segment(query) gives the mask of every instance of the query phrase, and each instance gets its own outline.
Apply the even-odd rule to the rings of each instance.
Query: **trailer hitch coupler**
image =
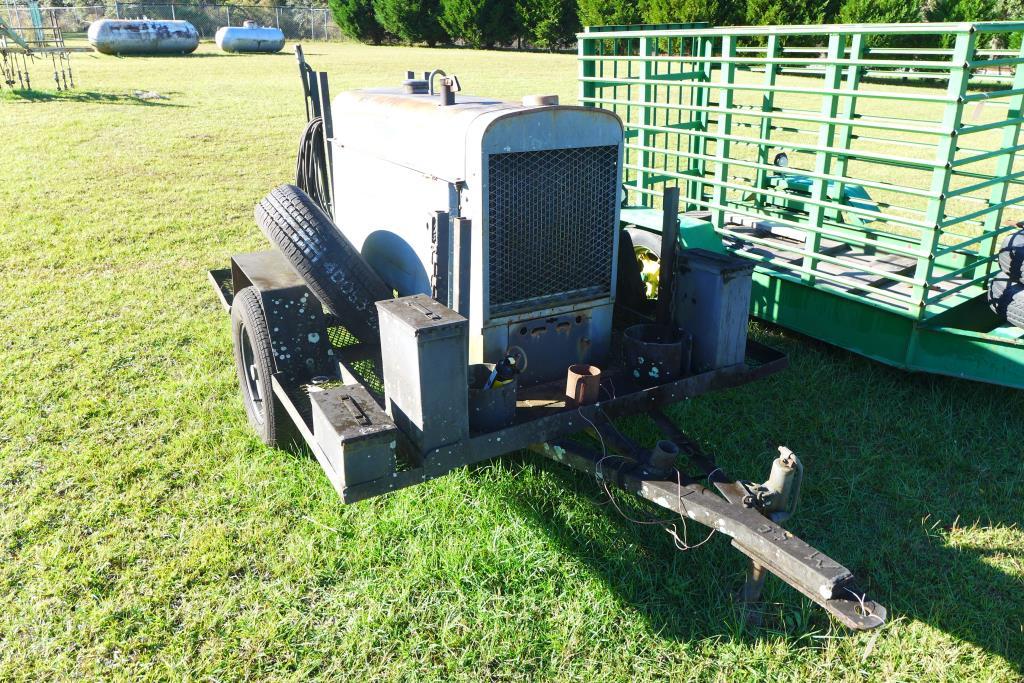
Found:
[[[799,459],[790,449],[780,446],[779,450],[780,456],[773,461],[771,470],[768,480],[758,488],[764,493],[762,499],[764,503],[762,510],[778,523],[790,517],[796,510],[798,504],[803,475],[803,466]]]

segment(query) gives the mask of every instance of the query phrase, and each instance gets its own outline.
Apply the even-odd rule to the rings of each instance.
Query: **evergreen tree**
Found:
[[[575,41],[575,35],[581,28],[578,16],[578,6],[576,0],[520,0],[518,6],[523,35],[533,46],[553,49],[570,45]]]
[[[839,14],[839,21],[843,23],[912,23],[921,21],[925,14],[931,11],[918,0],[847,0]],[[919,46],[926,44],[931,36],[906,36],[890,35],[888,36],[872,36],[867,39],[872,47]]]
[[[385,33],[375,16],[372,0],[328,0],[330,8],[336,22],[344,35],[362,42],[370,42],[376,45],[381,43],[384,38]]]
[[[510,43],[520,35],[519,17],[515,3],[507,0],[441,0],[440,24],[453,39],[461,39],[467,44],[473,47],[492,47],[497,44],[504,45]]]
[[[579,12],[579,20],[583,26],[596,26],[614,24],[633,24],[642,22],[642,15],[640,4],[637,0],[578,0]]]
[[[678,23],[707,22],[714,26],[733,25],[744,22],[744,9],[741,4],[732,0],[648,0],[645,4],[644,20],[648,23]]]
[[[745,14],[746,22],[751,25],[795,25],[833,23],[840,9],[838,0],[762,0],[748,0]],[[867,5],[873,4],[868,0]],[[882,4],[888,0],[881,0]]]
[[[447,42],[448,36],[440,22],[441,9],[440,0],[372,0],[376,18],[385,31],[396,36],[407,44],[423,42],[432,47],[439,43]]]

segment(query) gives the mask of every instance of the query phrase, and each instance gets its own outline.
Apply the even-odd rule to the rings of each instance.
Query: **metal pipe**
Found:
[[[675,270],[676,247],[678,238],[679,187],[666,187],[663,199],[663,212],[659,277],[659,288],[656,309],[656,319],[660,325],[670,325],[672,316],[672,299]]]

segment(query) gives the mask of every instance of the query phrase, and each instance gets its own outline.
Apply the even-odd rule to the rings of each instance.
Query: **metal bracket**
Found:
[[[270,335],[276,369],[289,384],[305,384],[318,375],[336,375],[334,353],[329,342],[324,312],[321,304],[278,251],[267,251],[257,253],[237,255],[232,258],[232,280],[234,293],[247,286],[253,286],[259,292]]]

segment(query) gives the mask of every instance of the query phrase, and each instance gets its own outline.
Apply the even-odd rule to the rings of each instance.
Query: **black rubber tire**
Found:
[[[275,371],[270,335],[266,317],[257,291],[252,287],[245,287],[235,294],[231,308],[232,339],[240,391],[249,423],[267,446],[277,446],[286,442],[291,432],[288,428],[291,424],[290,417],[273,392],[271,379]]]
[[[1006,236],[998,253],[998,262],[1001,270],[1012,282],[1021,282],[1024,278],[1024,230],[1019,230]]]
[[[629,230],[624,230],[620,232],[616,296],[616,303],[636,311],[643,311],[648,304],[640,266],[634,252],[634,245]]]
[[[1000,317],[1016,327],[1024,329],[1024,284],[1011,281],[1005,274],[999,274],[992,277],[989,282],[988,293],[988,302],[991,309]]]
[[[637,228],[627,228],[625,231],[629,236],[632,241],[633,247],[642,247],[648,250],[660,259],[661,243],[661,236],[660,234]]]
[[[361,341],[377,344],[379,339],[379,328],[375,301],[393,298],[392,292],[323,211],[305,192],[293,185],[281,185],[269,193],[255,208],[255,220],[271,242],[277,246],[314,294],[330,312],[336,316],[344,327]]]

